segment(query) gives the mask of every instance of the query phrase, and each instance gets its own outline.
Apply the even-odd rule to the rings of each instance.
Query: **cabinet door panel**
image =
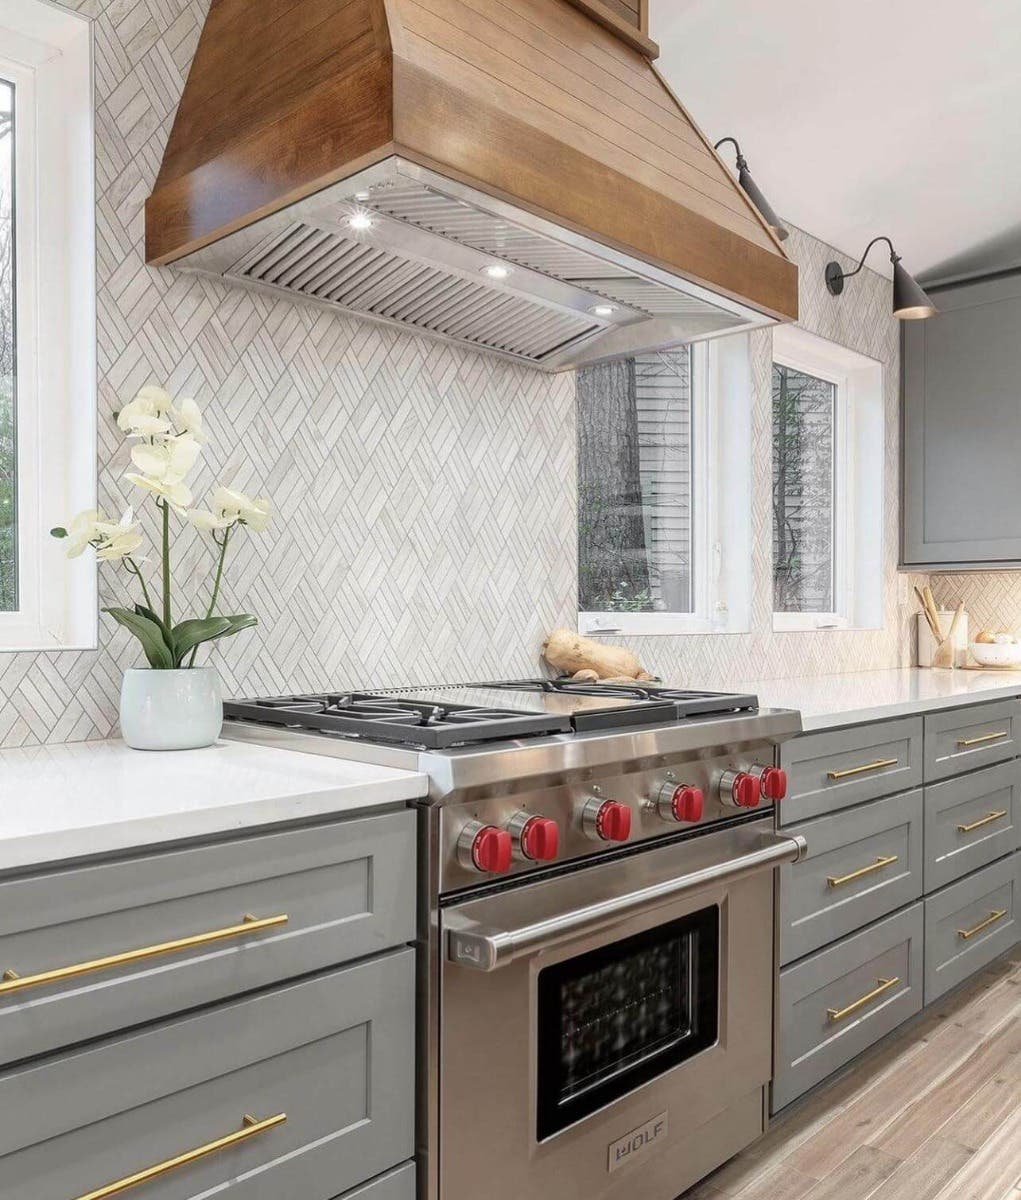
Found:
[[[910,565],[955,565],[1021,562],[1021,407],[1018,403],[1018,379],[1021,374],[1021,273],[934,292],[939,314],[927,321],[905,322],[902,331],[904,396],[903,481],[903,563]]]

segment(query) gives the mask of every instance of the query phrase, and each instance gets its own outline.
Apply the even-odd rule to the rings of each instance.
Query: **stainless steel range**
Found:
[[[431,792],[421,808],[421,1034],[420,1107],[422,1192],[430,1200],[624,1200],[670,1200],[763,1132],[770,1074],[773,947],[773,868],[803,855],[802,841],[773,831],[772,806],[787,790],[776,747],[801,729],[798,713],[759,710],[754,696],[679,691],[651,685],[619,686],[529,681],[237,701],[226,704],[229,734],[307,751],[417,769],[429,775]]]

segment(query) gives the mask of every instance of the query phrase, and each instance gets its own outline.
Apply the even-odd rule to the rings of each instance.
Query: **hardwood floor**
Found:
[[[682,1200],[1021,1200],[1021,944],[898,1035],[874,1048],[819,1091],[790,1107],[760,1140],[687,1193]]]

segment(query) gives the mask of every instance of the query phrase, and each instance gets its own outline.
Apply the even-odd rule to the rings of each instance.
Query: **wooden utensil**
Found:
[[[925,595],[919,587],[915,585],[914,590],[920,603],[922,612],[933,636],[938,644],[942,640],[942,633],[939,627],[938,619],[930,608]]]

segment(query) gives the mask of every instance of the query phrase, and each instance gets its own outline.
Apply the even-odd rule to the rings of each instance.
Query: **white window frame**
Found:
[[[750,628],[751,558],[751,408],[752,390],[749,335],[737,334],[692,344],[692,435],[694,450],[692,464],[693,612],[578,612],[578,631],[587,635],[667,635],[745,632]]]
[[[773,612],[773,629],[779,632],[791,632],[881,628],[883,624],[883,576],[882,566],[885,445],[881,363],[791,325],[774,328],[772,362],[832,383],[835,387],[834,418],[834,612]],[[772,428],[772,378],[770,385],[770,419]],[[771,504],[769,541],[772,548],[772,508]]]
[[[49,536],[49,529],[66,523],[75,512],[96,507],[96,380],[94,143],[91,26],[87,19],[39,0],[0,0],[0,74],[15,85],[15,213],[17,385],[18,612],[0,613],[0,651],[39,649],[92,649],[98,644],[97,577],[93,555],[69,561],[60,541]]]

